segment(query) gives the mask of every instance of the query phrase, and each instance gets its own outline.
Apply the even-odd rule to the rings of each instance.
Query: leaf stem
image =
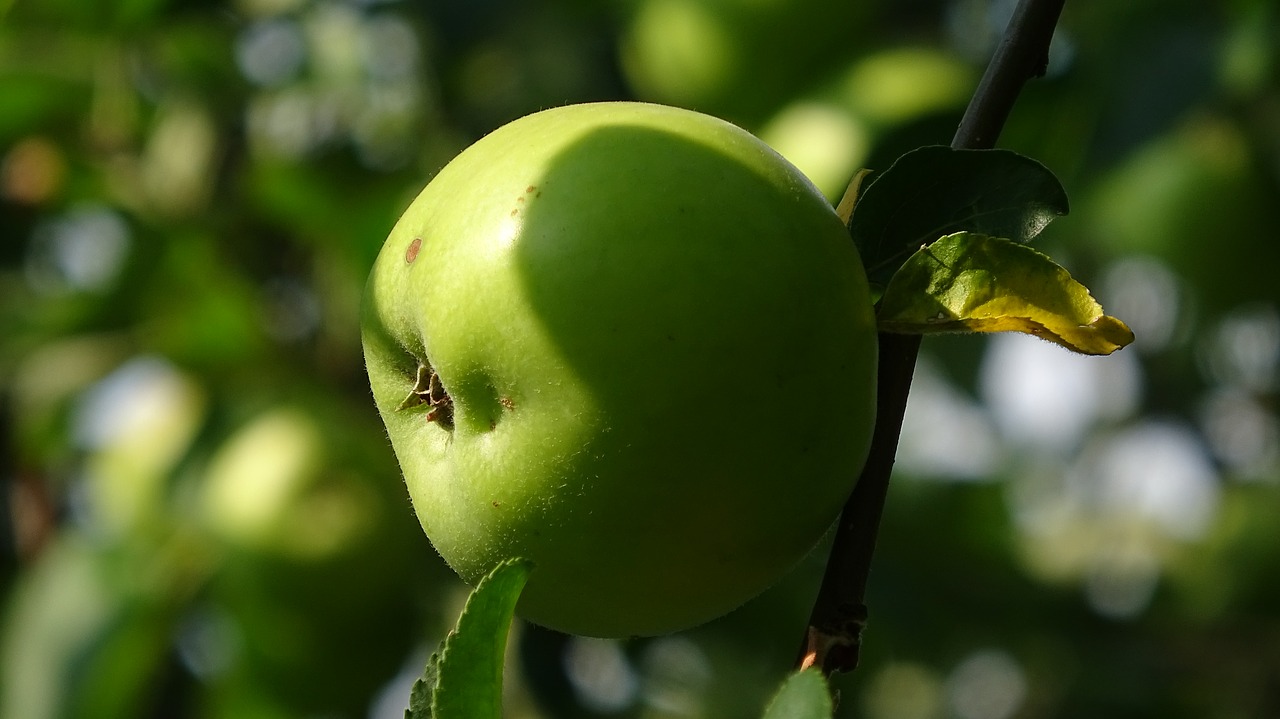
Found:
[[[798,663],[800,667],[819,666],[825,674],[853,671],[859,662],[861,634],[868,613],[864,601],[874,550],[921,340],[920,335],[879,334],[877,418],[868,459],[839,520],[824,577],[809,620]],[[1002,39],[959,124],[951,146],[958,149],[988,149],[993,147],[1025,82],[1046,72],[1049,45],[1065,0],[1020,0]]]

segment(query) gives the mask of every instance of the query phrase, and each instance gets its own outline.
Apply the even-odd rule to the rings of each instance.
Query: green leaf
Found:
[[[422,676],[415,681],[411,689],[409,704],[404,715],[406,719],[429,719],[432,715],[432,702],[438,681],[440,653],[437,651],[432,653],[428,660]]]
[[[423,675],[413,686],[405,719],[500,719],[503,666],[506,643],[516,604],[533,565],[525,559],[512,559],[500,564],[480,581],[469,597],[455,628],[445,639],[440,650],[429,658]]]
[[[1013,239],[1020,242],[1030,241],[1054,219],[1069,212],[1066,193],[1054,174],[1037,161],[1008,150],[958,150],[943,146],[929,146],[906,153],[862,191],[850,221],[850,230],[873,285],[884,288],[903,261],[917,249],[945,235],[963,231]]]
[[[1087,289],[1047,256],[1009,240],[968,233],[956,233],[917,251],[902,267],[889,284],[879,309],[878,322],[881,331],[909,334],[1016,331],[1032,334],[1082,354],[1105,355],[1133,342],[1133,332],[1118,319],[1106,315]]]
[[[765,710],[764,719],[832,719],[834,708],[832,698],[826,679],[820,671],[811,668],[793,673],[786,679]]]

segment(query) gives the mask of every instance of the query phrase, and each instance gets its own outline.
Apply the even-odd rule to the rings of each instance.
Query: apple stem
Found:
[[[865,591],[921,339],[919,335],[879,333],[877,417],[868,459],[840,518],[826,570],[808,622],[797,667],[819,666],[826,675],[855,670],[859,660],[862,630],[867,617]],[[1066,0],[1019,0],[1004,35],[959,124],[951,146],[958,149],[988,149],[993,147],[1025,82],[1045,74],[1050,41]]]

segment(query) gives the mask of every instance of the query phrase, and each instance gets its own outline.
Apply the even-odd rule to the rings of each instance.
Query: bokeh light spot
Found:
[[[954,714],[962,719],[1007,719],[1015,714],[1024,702],[1027,691],[1026,677],[1019,663],[1003,650],[985,649],[971,654],[956,667],[946,681],[946,693],[949,706]]]
[[[614,640],[573,637],[565,651],[564,662],[567,677],[583,705],[598,712],[617,712],[628,708],[635,702],[639,691],[639,679],[635,670],[622,650],[620,643]]]

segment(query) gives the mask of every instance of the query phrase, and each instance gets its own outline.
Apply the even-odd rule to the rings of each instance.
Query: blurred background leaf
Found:
[[[401,717],[412,681],[459,611],[465,592],[420,533],[363,378],[356,316],[364,274],[401,208],[451,156],[489,130],[530,111],[571,102],[631,98],[678,104],[724,116],[756,132],[799,165],[834,201],[857,168],[884,169],[905,150],[947,141],[1014,3],[1010,0],[609,0],[489,0],[413,3],[396,0],[40,0],[0,2],[0,453],[3,616],[0,620],[0,717]],[[1270,0],[1142,0],[1128,3],[1068,3],[1044,80],[1029,85],[1000,143],[1045,163],[1065,184],[1074,210],[1037,241],[1137,333],[1136,345],[1105,359],[1078,357],[1028,337],[930,338],[918,369],[873,577],[863,667],[837,680],[840,717],[910,719],[1048,717],[1260,717],[1280,715],[1280,297],[1273,209],[1280,196],[1280,11]],[[505,704],[510,717],[756,717],[791,666],[824,560],[821,548],[768,593],[726,618],[681,635],[628,642],[577,639],[518,624]]]

